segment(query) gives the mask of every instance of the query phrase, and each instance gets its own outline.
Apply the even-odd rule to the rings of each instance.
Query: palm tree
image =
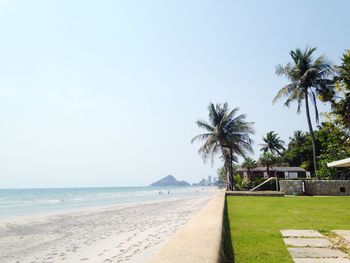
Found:
[[[317,101],[316,97],[319,96],[325,101],[334,96],[334,82],[330,78],[332,75],[332,70],[330,65],[326,63],[324,57],[321,56],[314,58],[313,54],[317,49],[308,47],[304,50],[298,49],[289,52],[293,60],[284,66],[278,65],[276,71],[277,75],[286,77],[291,82],[285,86],[278,92],[273,101],[275,102],[283,97],[287,97],[285,102],[285,106],[289,106],[291,102],[297,101],[297,112],[299,113],[303,101],[305,104],[307,121],[312,141],[313,153],[313,162],[314,168],[317,178],[316,149],[315,136],[314,134],[310,116],[309,101],[309,97],[310,97],[315,109],[316,122],[318,123],[318,116]]]
[[[289,141],[289,146],[294,147],[298,149],[299,161],[300,164],[302,164],[304,160],[303,159],[302,151],[301,150],[304,145],[305,145],[306,141],[306,135],[300,130],[296,130],[298,131],[294,131],[294,133],[292,137],[289,137],[290,143]]]
[[[249,157],[247,157],[242,164],[242,167],[247,169],[247,174],[249,179],[250,177],[250,173],[251,169],[256,167],[257,166],[257,162],[251,158]]]
[[[281,138],[277,136],[279,135],[273,131],[271,131],[266,134],[266,137],[263,137],[264,144],[261,144],[262,148],[261,147],[261,151],[265,152],[269,151],[273,154],[277,154],[281,155],[281,151],[285,150],[284,145],[285,144],[283,140],[279,139]]]
[[[305,144],[306,138],[306,137],[303,131],[299,130],[296,131],[295,130],[292,137],[289,137],[290,143],[291,144],[297,147],[301,147]]]
[[[244,157],[247,152],[253,152],[251,145],[252,141],[250,135],[254,133],[251,122],[246,122],[246,114],[236,115],[239,109],[237,108],[230,110],[227,103],[221,104],[216,104],[210,103],[208,107],[209,115],[209,122],[198,120],[196,123],[198,127],[204,129],[205,133],[195,136],[191,141],[192,143],[197,140],[205,142],[198,150],[205,163],[210,157],[213,164],[213,159],[216,154],[220,154],[224,161],[224,165],[228,180],[228,187],[231,191],[234,189],[233,174],[233,162],[237,160],[237,156],[242,156]]]
[[[270,166],[274,163],[275,159],[275,157],[271,152],[265,151],[267,152],[262,152],[264,153],[260,156],[259,161],[261,164],[262,165],[266,166],[267,169],[266,169],[268,177],[270,177]]]
[[[342,63],[340,66],[336,66],[337,75],[335,78],[335,84],[340,93],[340,97],[332,103],[333,108],[333,112],[338,116],[337,121],[341,123],[348,132],[350,131],[350,50],[347,50],[343,55],[342,59]]]

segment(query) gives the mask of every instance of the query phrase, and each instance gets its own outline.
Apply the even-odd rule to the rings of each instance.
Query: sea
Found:
[[[204,195],[208,194],[207,189],[202,187],[99,187],[97,188],[63,188],[29,189],[0,189],[0,219],[39,214],[53,213],[57,212],[74,210],[80,208],[84,208],[134,203],[151,201],[166,200],[185,197]]]

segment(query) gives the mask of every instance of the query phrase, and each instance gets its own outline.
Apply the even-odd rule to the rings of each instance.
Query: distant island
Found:
[[[167,176],[151,184],[150,186],[156,187],[165,186],[190,186],[190,184],[185,181],[178,181],[174,176],[170,175]]]

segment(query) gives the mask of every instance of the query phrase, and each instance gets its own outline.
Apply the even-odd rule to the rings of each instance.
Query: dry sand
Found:
[[[0,263],[39,263],[60,262],[64,263],[89,262],[147,262],[150,257],[160,249],[161,245],[173,235],[177,229],[183,225],[212,198],[214,191],[205,195],[149,203],[91,209],[53,215],[0,221]]]

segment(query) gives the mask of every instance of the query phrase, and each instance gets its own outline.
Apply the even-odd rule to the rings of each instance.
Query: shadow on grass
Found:
[[[223,250],[222,260],[220,260],[224,263],[226,263],[230,262],[230,263],[234,262],[234,255],[233,246],[231,238],[230,227],[230,223],[228,214],[227,201],[225,197],[224,217],[223,218],[223,242],[222,246]]]

